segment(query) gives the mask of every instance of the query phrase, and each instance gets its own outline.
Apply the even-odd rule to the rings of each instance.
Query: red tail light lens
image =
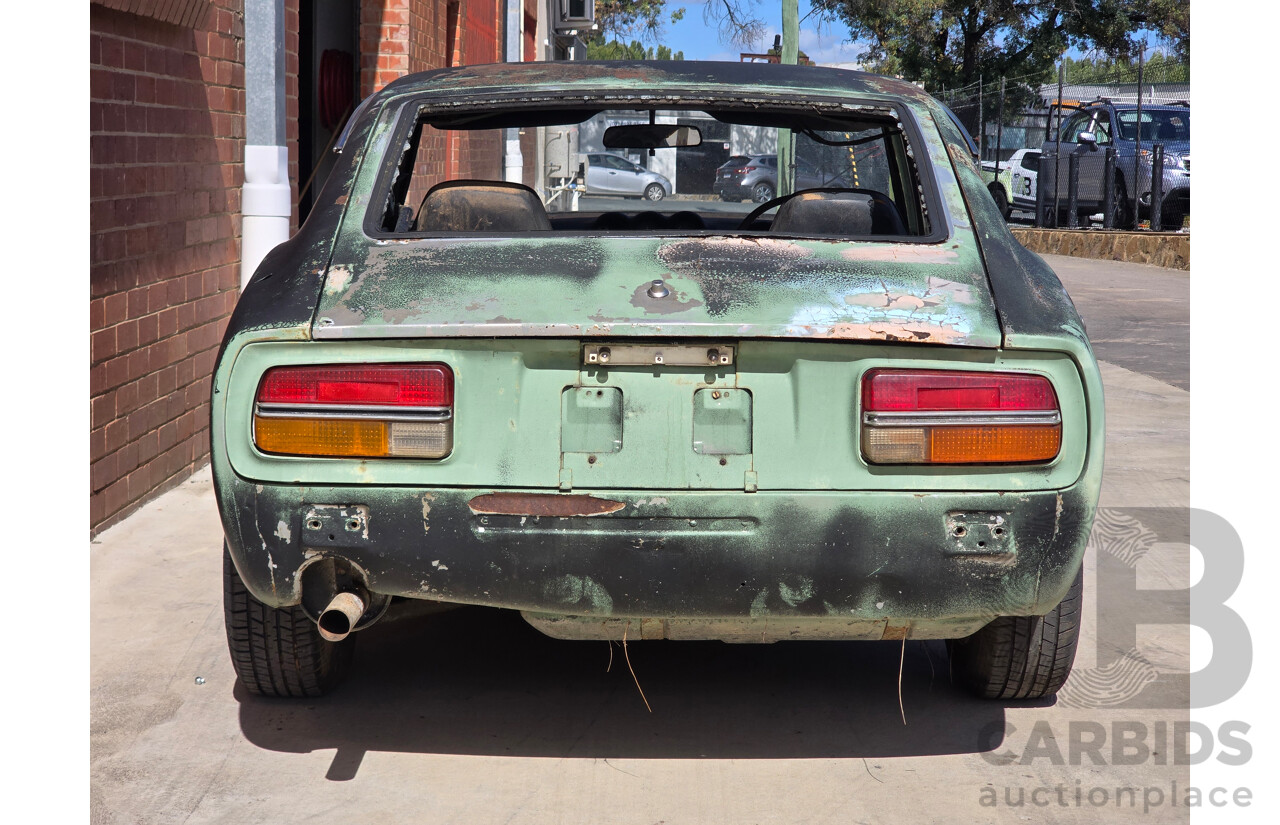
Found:
[[[370,365],[359,364],[272,368],[260,381],[254,413],[254,437],[257,447],[265,453],[304,456],[371,458],[442,458],[452,451],[454,376],[445,364],[404,364]]]
[[[1029,374],[946,371],[872,370],[864,376],[862,390],[862,450],[868,462],[878,464],[1044,463],[1057,456],[1061,443],[1061,414],[1052,384],[1043,376]]]
[[[930,371],[871,370],[863,379],[863,410],[868,411],[921,411],[1058,410],[1057,399],[1050,382],[1042,376],[1030,374]]]
[[[411,407],[449,407],[453,401],[453,376],[448,367],[442,364],[416,365],[341,365],[314,367],[279,367],[267,372],[259,386],[258,403],[398,406]]]

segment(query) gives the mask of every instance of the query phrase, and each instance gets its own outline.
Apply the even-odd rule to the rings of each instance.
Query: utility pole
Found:
[[[1000,157],[1002,146],[1002,136],[1003,110],[1005,95],[1005,77],[1001,76],[1000,97],[998,102],[997,125],[997,138],[995,152],[995,176],[992,181],[998,180],[1000,175]],[[1012,197],[1012,191],[1009,196]]]
[[[782,38],[781,63],[787,65],[796,65],[798,61],[798,0],[782,0]],[[791,194],[794,190],[794,157],[793,134],[790,129],[779,129],[777,134],[778,146],[778,185],[776,195]]]
[[[1133,228],[1137,229],[1140,225],[1140,201],[1139,197],[1140,185],[1140,161],[1142,154],[1142,94],[1144,55],[1146,47],[1146,39],[1144,35],[1138,52],[1137,89],[1137,98],[1135,130],[1136,149],[1134,157],[1133,191],[1131,196],[1133,200]]]
[[[979,100],[978,104],[979,112],[978,128],[979,134],[978,138],[979,146],[979,166],[981,169],[981,163],[985,158],[985,125],[983,92],[984,94],[983,73],[979,74]]]

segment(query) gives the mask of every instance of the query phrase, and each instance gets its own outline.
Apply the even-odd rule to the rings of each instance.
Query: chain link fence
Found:
[[[1190,129],[1190,72],[1187,60],[1157,54],[1143,63],[1065,59],[1051,76],[986,77],[960,88],[928,90],[954,111],[979,146],[983,176],[996,203],[1009,219],[1034,222],[1035,226],[1176,231],[1189,228]]]

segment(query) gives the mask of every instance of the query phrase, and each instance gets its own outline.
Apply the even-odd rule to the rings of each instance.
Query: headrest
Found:
[[[475,180],[457,180],[440,183],[432,187],[424,197],[416,221],[416,231],[481,231],[504,232],[549,231],[551,227],[545,208],[534,190],[523,184],[511,182]]]
[[[872,200],[868,195],[857,193],[826,193],[813,192],[799,194],[780,205],[770,231],[849,235],[868,235],[872,233]]]
[[[886,195],[870,190],[826,190],[803,191],[781,204],[769,231],[803,234],[826,234],[850,236],[867,235],[907,235],[907,231],[896,208]]]

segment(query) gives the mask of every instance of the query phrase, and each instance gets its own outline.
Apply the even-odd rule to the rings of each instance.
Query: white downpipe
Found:
[[[245,150],[245,181],[242,192],[242,232],[241,291],[245,287],[263,259],[275,247],[289,238],[291,212],[291,191],[288,176],[288,152],[285,146],[246,145]]]
[[[523,12],[523,0],[506,0],[504,62],[520,63],[521,59]],[[504,151],[504,179],[508,182],[522,183],[524,176],[524,161],[521,150],[518,129],[510,128],[505,130]]]
[[[244,0],[245,88],[245,133],[244,184],[242,189],[241,290],[245,287],[267,253],[289,237],[292,201],[288,171],[288,153],[286,147],[286,118],[284,0]]]

